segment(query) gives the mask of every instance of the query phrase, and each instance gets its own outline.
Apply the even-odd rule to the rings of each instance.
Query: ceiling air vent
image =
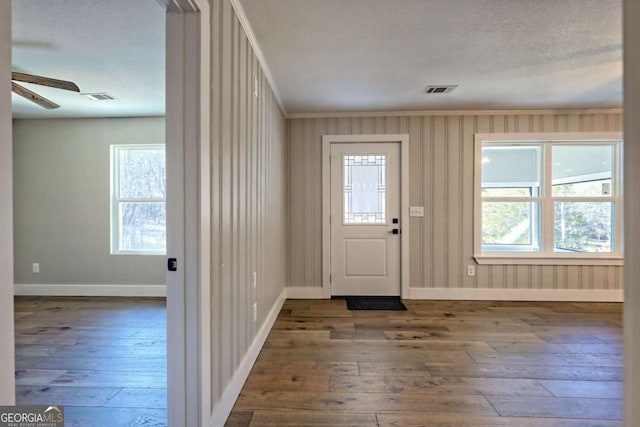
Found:
[[[92,100],[97,101],[104,101],[115,100],[116,98],[111,95],[107,93],[83,93],[81,94]]]
[[[442,94],[449,93],[454,90],[458,86],[456,85],[434,85],[430,86],[427,86],[427,87],[425,91],[427,94]]]

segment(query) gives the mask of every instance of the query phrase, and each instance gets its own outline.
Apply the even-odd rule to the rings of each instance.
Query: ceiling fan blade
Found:
[[[17,94],[47,109],[56,109],[60,107],[59,105],[45,98],[14,82],[12,82],[12,91]]]
[[[73,82],[49,78],[47,77],[39,76],[16,72],[12,72],[12,80],[46,86],[55,88],[77,92],[81,92],[77,85]]]

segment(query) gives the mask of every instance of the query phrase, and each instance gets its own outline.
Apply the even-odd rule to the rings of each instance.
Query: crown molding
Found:
[[[283,104],[278,90],[269,67],[254,33],[240,0],[230,0],[231,3],[253,49],[257,59],[268,82],[279,106],[284,116],[287,117],[287,112]]]
[[[184,13],[199,12],[200,10],[197,4],[197,1],[189,0],[157,0],[158,3],[166,10],[171,13]]]
[[[622,114],[623,108],[586,108],[584,109],[514,109],[492,110],[446,110],[396,111],[373,111],[335,112],[301,113],[293,113],[285,114],[286,119],[304,119],[327,118],[347,118],[370,117],[387,117],[410,116],[441,116],[464,115],[538,115],[582,115],[605,114]]]

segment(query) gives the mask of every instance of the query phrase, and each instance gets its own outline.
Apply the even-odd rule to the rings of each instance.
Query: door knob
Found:
[[[387,232],[390,234],[399,234],[400,232],[400,230],[396,228],[393,229]]]

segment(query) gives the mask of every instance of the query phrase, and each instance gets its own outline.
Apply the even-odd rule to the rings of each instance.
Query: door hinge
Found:
[[[332,283],[332,275],[330,274],[329,278],[329,282]]]

